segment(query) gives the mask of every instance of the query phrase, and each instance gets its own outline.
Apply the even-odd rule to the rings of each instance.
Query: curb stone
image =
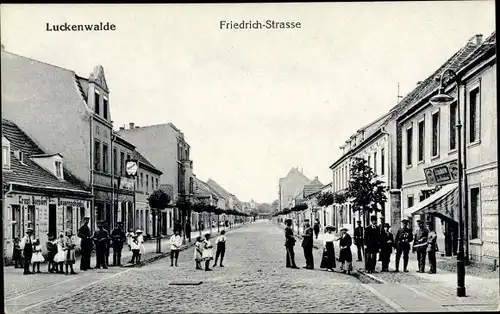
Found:
[[[135,268],[133,267],[139,268],[147,265],[159,260],[170,256],[170,251],[162,253],[156,253],[160,255],[156,255],[142,261],[138,264],[130,264],[128,263],[122,266],[122,268]],[[181,251],[181,252],[192,247],[192,245],[193,247],[195,242],[189,242],[183,246],[178,250]],[[248,224],[242,224],[240,225],[232,228],[228,230],[226,230],[226,234],[227,234],[233,230],[240,228],[247,225]]]
[[[351,263],[352,266],[354,271],[356,271],[359,276],[357,276],[358,280],[362,281],[362,279],[358,278],[362,276],[363,280],[370,282],[369,283],[383,284],[388,283],[383,280],[376,277],[370,274],[367,274],[364,270],[360,270],[360,269],[354,266],[354,263]],[[294,237],[301,240],[304,238],[300,235],[294,233]],[[321,249],[320,248],[319,246],[313,244],[313,248],[317,250]],[[274,225],[276,225],[280,228],[284,229],[281,225],[277,224]],[[335,257],[338,262],[340,260],[339,259],[337,255]]]

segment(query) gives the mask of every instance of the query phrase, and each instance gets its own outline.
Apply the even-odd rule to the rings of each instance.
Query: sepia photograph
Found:
[[[99,4],[0,4],[2,155],[2,313],[84,313],[286,313],[499,312],[498,122],[495,0],[473,1],[386,1],[374,2]]]

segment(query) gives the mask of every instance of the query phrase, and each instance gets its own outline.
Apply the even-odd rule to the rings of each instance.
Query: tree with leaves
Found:
[[[388,191],[388,187],[384,185],[383,181],[376,179],[376,175],[365,159],[357,157],[352,159],[350,174],[349,185],[345,193],[345,195],[351,204],[352,212],[359,212],[363,217],[363,228],[366,228],[367,219],[371,213],[380,212],[382,207],[387,201],[387,197],[385,193]],[[365,265],[366,263],[366,256],[365,258]]]
[[[160,240],[161,230],[161,211],[168,207],[171,200],[169,195],[163,190],[159,189],[154,191],[149,195],[148,200],[149,205],[152,210],[153,215],[155,218],[154,220],[157,227],[157,252],[161,252]]]

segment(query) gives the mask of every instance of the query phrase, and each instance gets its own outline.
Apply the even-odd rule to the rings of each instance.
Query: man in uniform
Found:
[[[427,221],[428,235],[427,247],[427,251],[430,267],[430,271],[427,273],[432,274],[436,274],[436,253],[438,249],[437,242],[437,235],[435,231],[434,230],[433,225],[431,221]]]
[[[102,267],[103,269],[107,269],[108,267],[106,266],[105,259],[105,252],[107,243],[109,240],[109,235],[107,231],[103,228],[103,222],[99,221],[97,225],[98,229],[94,232],[93,239],[95,243],[96,251],[96,267],[94,268],[98,269]]]
[[[379,250],[380,230],[377,226],[377,216],[371,216],[371,225],[366,228],[364,236],[364,240],[366,257],[366,263],[365,261],[367,273],[372,273],[375,271],[376,261],[376,255]]]
[[[310,226],[308,222],[305,225],[305,231],[303,237],[302,245],[306,262],[306,266],[303,268],[310,269],[314,269],[313,245],[313,236],[314,238],[313,230]]]
[[[294,246],[296,241],[291,227],[292,223],[292,219],[286,219],[285,222],[286,226],[285,231],[285,246],[287,255],[286,256],[286,266],[287,268],[291,268],[298,269],[298,268],[295,263],[295,261]]]
[[[357,221],[357,226],[354,230],[354,242],[357,247],[357,261],[362,261],[362,257],[363,237],[363,228],[361,225],[361,221]]]
[[[398,230],[395,239],[396,256],[395,265],[395,272],[399,272],[399,265],[401,256],[403,253],[404,272],[408,272],[407,267],[409,259],[409,253],[411,244],[410,244],[413,240],[413,235],[411,231],[408,227],[409,221],[407,218],[402,220],[403,227]]]
[[[113,250],[113,266],[121,266],[121,257],[123,246],[126,240],[126,236],[123,230],[123,222],[117,222],[117,227],[113,230],[111,234]]]
[[[428,230],[424,226],[424,222],[421,220],[417,220],[419,228],[416,232],[414,238],[413,249],[413,253],[417,253],[418,266],[419,270],[416,272],[424,273],[425,269],[425,263],[427,246],[428,236]]]
[[[380,225],[378,226],[381,238],[382,237],[384,237],[385,229],[384,230],[385,222],[385,218],[384,216],[380,216]],[[378,261],[382,262],[383,261],[382,254],[379,253],[379,256]]]
[[[79,228],[77,236],[81,239],[80,243],[81,249],[81,257],[80,270],[85,271],[91,268],[90,265],[91,254],[93,246],[91,234],[91,231],[88,225],[89,223],[90,217],[86,216],[84,219],[83,225]]]

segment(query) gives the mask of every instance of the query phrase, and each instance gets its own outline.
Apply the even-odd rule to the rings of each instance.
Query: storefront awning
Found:
[[[421,202],[416,204],[413,206],[404,210],[405,216],[410,216],[424,214],[430,214],[447,220],[451,220],[458,222],[458,183],[453,183],[444,186],[438,191]]]

